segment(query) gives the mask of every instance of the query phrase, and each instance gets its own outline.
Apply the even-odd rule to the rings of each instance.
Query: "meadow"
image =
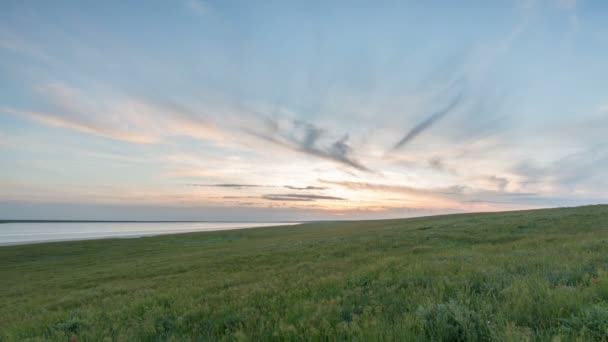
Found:
[[[608,341],[608,206],[581,207],[498,213],[464,214],[393,220],[314,223],[295,226],[170,235],[132,239],[114,239],[0,247],[0,341],[214,341],[333,341],[337,340],[468,341]]]

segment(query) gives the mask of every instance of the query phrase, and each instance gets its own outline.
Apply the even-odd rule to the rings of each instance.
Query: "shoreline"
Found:
[[[124,232],[127,234],[122,234],[114,232],[115,236],[109,231],[106,235],[102,232],[98,233],[86,233],[89,234],[101,234],[94,236],[80,236],[53,239],[49,238],[37,240],[14,241],[0,242],[0,247],[18,246],[40,244],[64,242],[71,242],[97,240],[118,239],[132,239],[165,235],[174,235],[192,233],[214,232],[232,230],[239,230],[299,225],[303,222],[280,222],[272,223],[256,226],[256,222],[250,222],[254,226],[223,227],[196,229],[181,229],[154,231]],[[72,221],[68,222],[47,222],[45,223],[131,223],[129,224],[138,223],[214,223],[212,222],[141,222],[120,222],[96,221],[76,222]],[[217,222],[220,223],[246,223],[244,222]],[[42,224],[46,222],[21,222],[24,223],[38,223]],[[51,235],[54,233],[46,233],[43,235]],[[67,234],[69,233],[58,233],[55,235]]]

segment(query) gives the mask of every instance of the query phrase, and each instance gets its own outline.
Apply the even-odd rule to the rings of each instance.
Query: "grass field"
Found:
[[[53,243],[0,248],[0,340],[112,341],[269,340],[331,340],[532,341],[608,340],[608,206],[584,207],[501,213],[453,215],[414,219],[305,224],[298,226],[160,236],[145,238]]]

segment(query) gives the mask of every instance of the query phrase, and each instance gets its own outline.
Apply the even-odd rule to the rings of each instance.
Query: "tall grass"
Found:
[[[29,340],[125,341],[318,340],[504,341],[608,341],[608,205],[505,213],[453,215],[415,219],[306,224],[299,226],[188,234],[145,238],[53,243],[0,248],[0,339],[8,341]]]

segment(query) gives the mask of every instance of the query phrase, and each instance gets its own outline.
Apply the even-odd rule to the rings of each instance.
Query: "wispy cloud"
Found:
[[[222,199],[248,199],[259,198],[258,196],[222,196]]]
[[[434,113],[416,125],[405,134],[403,138],[396,143],[391,150],[396,150],[401,148],[410,142],[420,134],[431,127],[435,123],[445,116],[451,112],[459,105],[462,100],[462,93],[460,93],[442,109]]]
[[[120,130],[115,130],[105,127],[85,124],[76,120],[71,120],[53,115],[48,113],[24,111],[4,108],[0,110],[14,115],[26,117],[31,120],[48,126],[73,130],[88,134],[95,135],[128,142],[143,144],[155,143],[159,141],[157,137],[132,133],[121,132]]]
[[[209,187],[230,188],[243,189],[246,188],[251,188],[270,187],[266,185],[246,184],[226,183],[222,183],[220,184],[189,184],[190,186],[201,187]]]
[[[583,150],[572,153],[543,165],[532,161],[522,161],[515,166],[512,171],[525,179],[524,183],[529,185],[540,184],[546,187],[548,184],[553,191],[561,191],[565,193],[580,192],[595,193],[597,188],[601,189],[608,184],[603,175],[608,171],[608,144],[603,143]],[[600,195],[604,196],[605,192],[600,191]]]
[[[184,107],[173,104],[161,104],[134,98],[123,98],[107,101],[91,101],[87,95],[79,90],[58,82],[45,85],[38,89],[43,98],[55,110],[46,112],[22,110],[11,108],[0,108],[4,111],[16,115],[23,116],[33,121],[50,126],[69,129],[89,134],[135,143],[158,143],[171,136],[186,136],[220,143],[225,141],[224,134],[220,128],[207,119]]]
[[[353,190],[365,190],[386,193],[397,193],[428,198],[446,199],[458,202],[464,202],[475,203],[479,202],[509,204],[514,203],[539,203],[540,198],[537,193],[523,192],[511,192],[477,189],[466,186],[456,185],[447,187],[435,188],[420,188],[401,185],[373,183],[360,182],[340,181],[319,180],[320,182],[339,186]]]
[[[432,157],[428,162],[429,167],[434,170],[441,172],[448,171],[448,169],[445,162],[442,158],[438,157]]]
[[[363,182],[343,181],[337,181],[318,179],[321,183],[340,186],[352,190],[367,190],[385,192],[389,192],[411,194],[419,195],[440,194],[444,194],[444,195],[461,193],[463,188],[457,186],[448,188],[438,189],[425,189],[401,185],[387,184]]]
[[[325,190],[330,189],[327,187],[311,186],[299,187],[287,185],[286,184],[285,188],[293,190]]]
[[[491,183],[495,184],[498,190],[502,192],[503,190],[504,192],[506,188],[509,184],[509,180],[507,179],[508,178],[495,176],[491,176],[487,178]]]
[[[342,201],[347,200],[344,198],[332,196],[319,195],[307,194],[268,194],[261,197],[264,199],[274,201],[306,201],[308,202],[318,200],[327,200]]]
[[[358,161],[353,155],[353,149],[348,143],[349,137],[348,133],[336,140],[329,139],[325,130],[305,121],[288,119],[280,121],[265,116],[265,130],[244,129],[250,134],[266,141],[285,148],[339,163],[356,169],[362,171],[372,171]]]

